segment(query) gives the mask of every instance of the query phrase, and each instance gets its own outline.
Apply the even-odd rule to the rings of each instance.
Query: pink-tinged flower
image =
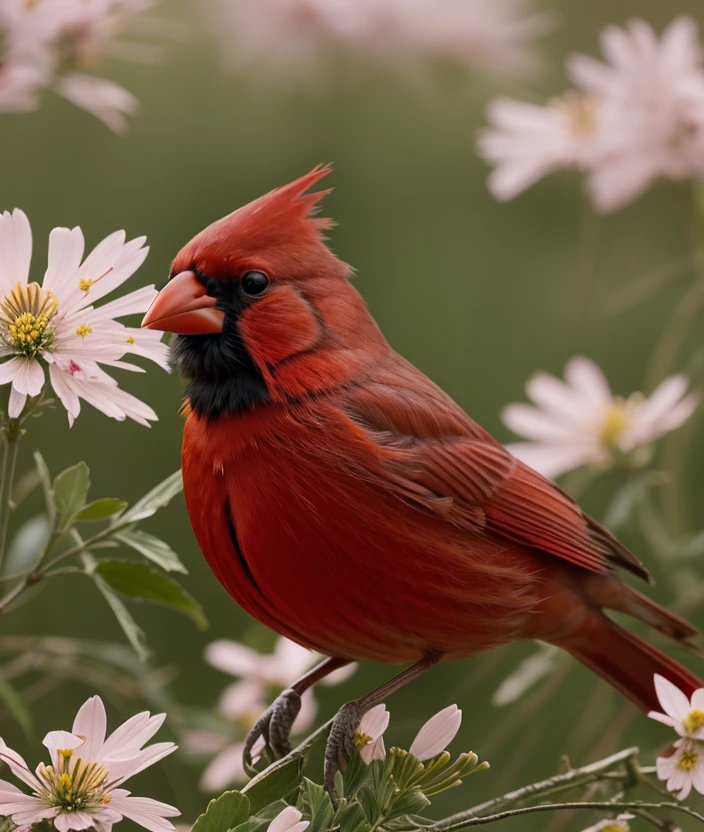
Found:
[[[386,755],[383,736],[389,725],[390,716],[384,704],[379,704],[364,713],[354,736],[354,742],[360,753],[361,758],[366,764],[370,764],[373,760],[384,760]]]
[[[614,818],[606,819],[599,822],[583,830],[583,832],[630,832],[630,826],[628,821],[635,818],[631,813],[626,812],[620,814]]]
[[[184,745],[191,754],[216,754],[206,767],[201,777],[199,785],[204,790],[208,792],[220,792],[232,784],[245,782],[249,776],[245,771],[243,763],[244,741],[228,744],[228,738],[217,732],[201,730],[188,731],[184,736]],[[252,760],[255,765],[259,759],[265,747],[264,739],[260,737],[254,745],[251,752]]]
[[[159,54],[152,46],[120,40],[123,34],[139,30],[144,12],[154,6],[153,0],[34,0],[3,0],[0,16],[0,35],[4,35],[5,53],[0,71],[0,110],[23,110],[36,108],[36,92],[42,88],[51,88],[67,99],[96,116],[116,132],[124,132],[127,126],[126,117],[136,111],[137,101],[126,89],[108,80],[84,74],[81,70],[92,67],[103,57],[152,62]],[[3,96],[3,86],[14,86],[14,93]]]
[[[432,758],[444,751],[457,733],[461,723],[462,711],[454,704],[437,713],[423,725],[410,747],[409,752],[419,760],[424,761]]]
[[[489,179],[490,190],[498,199],[510,199],[545,175],[560,168],[575,168],[586,174],[588,190],[597,211],[604,213],[620,208],[640,195],[658,176],[676,180],[704,178],[704,66],[696,22],[688,17],[678,17],[659,37],[645,20],[631,20],[624,28],[608,26],[601,37],[605,63],[583,55],[572,56],[566,63],[571,80],[580,90],[543,107],[510,100],[495,102],[489,108],[490,129],[480,134],[478,152],[496,167]]]
[[[656,768],[658,779],[666,781],[666,788],[680,800],[685,799],[689,794],[692,787],[700,794],[704,794],[704,743],[684,737],[675,743],[675,752],[670,756],[659,756],[656,760]]]
[[[412,67],[435,60],[448,61],[497,73],[524,77],[534,71],[539,63],[533,52],[532,41],[552,25],[547,15],[529,13],[526,0],[258,0],[257,4],[244,0],[213,0],[213,17],[232,61],[240,70],[289,77],[318,75],[332,56],[351,62]],[[258,58],[267,53],[267,67],[262,67]]]
[[[681,737],[704,740],[704,687],[693,692],[691,699],[672,683],[663,677],[656,674],[654,680],[656,692],[664,713],[651,711],[648,716],[673,728]]]
[[[511,404],[502,411],[502,421],[514,432],[530,441],[508,444],[506,449],[545,476],[554,478],[570,470],[584,466],[607,467],[616,464],[642,465],[650,459],[650,445],[664,434],[681,426],[693,413],[699,402],[698,394],[687,394],[688,382],[684,375],[673,376],[663,381],[649,397],[636,392],[626,399],[614,395],[601,369],[592,361],[584,357],[575,357],[565,366],[565,382],[545,373],[537,373],[526,386],[528,396],[536,405]]]
[[[273,819],[267,828],[267,832],[303,832],[308,827],[310,822],[301,820],[302,816],[301,812],[292,806],[287,806]]]
[[[20,416],[29,397],[36,397],[43,391],[47,367],[51,384],[68,413],[70,425],[80,412],[80,399],[84,399],[106,415],[121,420],[128,417],[145,425],[157,418],[152,408],[119,388],[116,381],[102,369],[102,365],[143,372],[142,368],[122,360],[126,355],[135,354],[151,360],[168,370],[166,345],[161,342],[160,333],[125,326],[116,319],[147,310],[156,294],[154,286],[149,286],[99,306],[94,304],[120,286],[141,266],[148,252],[143,237],[126,242],[124,231],[116,232],[107,237],[84,260],[84,238],[80,229],[55,228],[50,235],[47,268],[42,285],[29,281],[32,241],[30,224],[25,214],[17,209],[0,215],[0,360],[0,384],[10,384],[9,417],[16,418]]]
[[[46,735],[44,744],[50,752],[51,765],[40,764],[32,773],[22,757],[0,740],[0,759],[8,765],[13,774],[33,791],[29,795],[7,781],[0,781],[0,815],[11,817],[13,822],[21,826],[51,819],[58,832],[93,828],[98,832],[110,832],[113,824],[127,818],[154,832],[169,832],[175,828],[166,818],[177,816],[179,812],[176,808],[149,798],[135,797],[120,786],[130,777],[159,761],[177,748],[173,743],[157,743],[144,747],[162,725],[166,714],[151,716],[147,711],[132,717],[106,738],[106,713],[101,699],[96,696],[86,701],[77,714],[71,732],[53,731]]]

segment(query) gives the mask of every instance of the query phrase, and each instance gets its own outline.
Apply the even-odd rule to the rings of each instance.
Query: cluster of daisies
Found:
[[[30,224],[25,213],[17,209],[0,215],[0,384],[10,384],[9,416],[16,419],[21,415],[29,398],[39,397],[45,385],[47,372],[54,391],[68,412],[70,424],[79,415],[81,398],[111,417],[121,420],[130,418],[144,425],[157,418],[153,409],[122,389],[102,366],[142,372],[143,368],[123,359],[130,354],[146,358],[167,369],[167,346],[160,341],[163,334],[124,325],[117,319],[146,311],[157,293],[153,285],[138,289],[106,303],[97,303],[121,285],[140,267],[148,253],[143,236],[127,242],[124,231],[113,232],[84,257],[84,238],[80,228],[54,228],[49,239],[48,262],[42,284],[30,280],[32,237]]]
[[[333,56],[357,63],[413,68],[433,60],[441,60],[502,75],[522,77],[533,74],[540,64],[532,48],[534,39],[552,27],[552,15],[532,12],[526,0],[257,0],[214,0],[214,20],[233,64],[245,71],[256,65],[258,75],[294,78],[303,75],[319,77],[322,65]],[[264,66],[260,59],[262,54],[268,57]]]
[[[154,4],[154,0],[4,0],[0,5],[0,41],[4,45],[0,60],[0,111],[27,111],[36,109],[40,91],[50,89],[99,118],[116,132],[123,132],[126,127],[126,116],[136,113],[138,105],[136,98],[121,85],[85,72],[96,64],[102,57],[149,61],[155,58],[154,46],[120,40],[123,33],[149,34],[158,29],[153,20],[142,14]]]
[[[566,69],[574,88],[542,105],[506,98],[495,99],[488,108],[489,127],[480,134],[478,153],[495,166],[488,183],[495,198],[509,200],[553,170],[572,168],[585,174],[587,190],[597,211],[610,212],[637,198],[658,176],[680,181],[704,178],[704,74],[703,53],[697,26],[693,18],[680,16],[659,36],[645,20],[631,20],[625,27],[607,26],[600,37],[605,62],[578,53],[566,61]]]

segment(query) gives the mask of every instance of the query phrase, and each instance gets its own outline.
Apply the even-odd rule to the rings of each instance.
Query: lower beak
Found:
[[[224,313],[215,308],[216,299],[206,294],[206,289],[198,280],[193,271],[184,271],[171,278],[165,287],[158,294],[140,325],[144,328],[180,334],[210,334],[223,332]]]

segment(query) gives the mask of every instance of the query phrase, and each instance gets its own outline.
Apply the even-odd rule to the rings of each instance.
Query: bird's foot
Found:
[[[291,745],[289,739],[292,727],[301,707],[301,697],[294,689],[290,688],[283,691],[253,726],[246,738],[243,754],[243,762],[246,773],[251,777],[257,773],[253,766],[252,757],[252,751],[256,743],[262,738],[273,759],[280,759],[291,751]]]
[[[324,775],[324,786],[334,804],[336,800],[334,785],[335,774],[339,770],[344,772],[354,749],[354,736],[359,724],[364,710],[357,701],[349,701],[339,710],[332,723],[328,737],[325,752]]]

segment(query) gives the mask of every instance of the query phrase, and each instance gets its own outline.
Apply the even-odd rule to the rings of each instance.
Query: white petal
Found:
[[[690,702],[686,695],[670,681],[661,676],[656,674],[654,677],[655,688],[658,699],[666,714],[679,722],[683,720],[689,712],[690,708]]]
[[[96,319],[107,318],[117,318],[132,314],[146,312],[158,293],[153,284],[134,291],[103,305],[98,307],[95,311],[95,315]]]
[[[564,375],[568,383],[580,391],[595,407],[607,407],[612,399],[611,389],[603,373],[596,363],[583,356],[577,356],[569,361],[565,368]]]
[[[136,113],[140,102],[123,87],[110,81],[76,73],[72,73],[58,78],[56,89],[63,97],[97,117],[116,133],[124,133],[128,127],[125,115],[132,115]]]
[[[264,662],[268,662],[269,658],[261,655],[248,647],[230,640],[223,639],[215,641],[208,645],[205,651],[205,660],[214,667],[235,676],[249,677],[257,673]]]
[[[297,733],[302,733],[312,726],[317,715],[318,710],[318,706],[313,689],[308,689],[301,697],[301,707],[295,722]]]
[[[360,733],[369,735],[374,740],[380,737],[385,732],[388,727],[390,719],[390,713],[386,710],[386,706],[382,703],[373,707],[363,714],[358,729]]]
[[[26,284],[28,280],[32,249],[32,236],[29,221],[25,213],[19,209],[15,209],[11,214],[7,211],[0,215],[0,292],[4,293],[10,291],[18,282]]]
[[[295,829],[297,830],[306,828],[309,822],[302,822],[306,825],[299,826],[301,823],[302,813],[292,806],[286,806],[272,821],[267,828],[267,832],[290,832]]]
[[[8,408],[8,414],[10,418],[17,418],[21,415],[27,400],[26,394],[18,393],[14,386],[12,386],[10,394]]]
[[[34,774],[29,770],[27,765],[23,758],[15,751],[7,746],[5,742],[0,737],[0,761],[4,762],[8,765],[14,776],[21,780],[28,785],[34,790],[38,790],[41,786]],[[7,787],[12,784],[6,784],[3,780],[3,786]]]
[[[220,698],[218,706],[222,714],[227,718],[234,721],[244,718],[250,718],[254,715],[259,715],[266,709],[267,703],[265,685],[256,678],[255,679],[234,683],[226,687]]]
[[[551,442],[568,440],[575,436],[575,431],[579,436],[579,428],[575,429],[573,424],[526,404],[513,404],[505,407],[501,414],[501,419],[508,428],[518,435],[533,440]]]
[[[679,720],[676,720],[671,717],[661,713],[655,711],[651,711],[646,715],[650,718],[660,722],[670,727],[675,728],[679,724]]]
[[[524,442],[526,443],[508,443],[503,447],[524,463],[546,477],[555,479],[568,471],[600,462],[600,452],[583,443],[577,443],[573,445]]]
[[[69,830],[87,830],[93,826],[93,819],[91,815],[86,812],[78,812],[60,813],[54,820],[54,827],[61,832],[69,832]]]
[[[292,683],[314,664],[316,657],[314,653],[307,649],[284,637],[279,637],[269,666],[270,672],[268,676],[270,681],[286,686]]]
[[[16,369],[12,383],[17,392],[22,395],[34,397],[39,395],[43,387],[45,378],[43,370],[39,362],[35,359],[22,358],[17,360]]]
[[[354,662],[342,667],[330,674],[318,684],[322,684],[326,686],[332,686],[343,683],[355,673],[359,666],[357,662]]]
[[[585,415],[585,402],[581,395],[559,379],[546,373],[537,373],[529,381],[526,386],[526,391],[530,399],[541,408],[549,413],[562,419],[579,425],[583,424]]]
[[[209,792],[220,792],[228,786],[246,782],[248,778],[243,765],[243,757],[244,743],[236,743],[216,755],[206,768],[201,777],[200,784],[201,788]]]
[[[84,745],[85,741],[84,738],[77,736],[70,732],[58,730],[47,733],[43,740],[43,744],[52,751],[70,750],[74,750]]]
[[[81,751],[81,755],[84,760],[94,761],[98,759],[97,755],[105,740],[107,719],[104,705],[100,696],[93,696],[82,705],[77,714],[72,727],[72,734],[85,737],[85,743]]]
[[[55,364],[51,364],[49,371],[51,384],[53,388],[69,415],[69,420],[71,425],[80,412],[80,403],[79,398],[69,384],[70,374],[63,371]]]
[[[360,756],[365,763],[369,765],[374,760],[385,760],[386,754],[383,736],[379,736],[376,740],[374,740],[360,750]]]
[[[454,737],[459,729],[463,713],[454,704],[444,709],[428,720],[420,730],[408,751],[419,760],[423,761],[432,758],[444,750]]]
[[[49,241],[48,264],[43,283],[43,288],[52,292],[59,301],[59,311],[63,313],[62,304],[68,298],[73,287],[84,250],[84,239],[82,231],[78,226],[70,230],[66,228],[56,228],[51,232]]]
[[[126,780],[162,759],[175,751],[178,746],[170,742],[155,743],[137,753],[134,758],[123,762],[122,761],[110,762],[109,767],[112,782],[116,777],[116,785],[122,784]]]

